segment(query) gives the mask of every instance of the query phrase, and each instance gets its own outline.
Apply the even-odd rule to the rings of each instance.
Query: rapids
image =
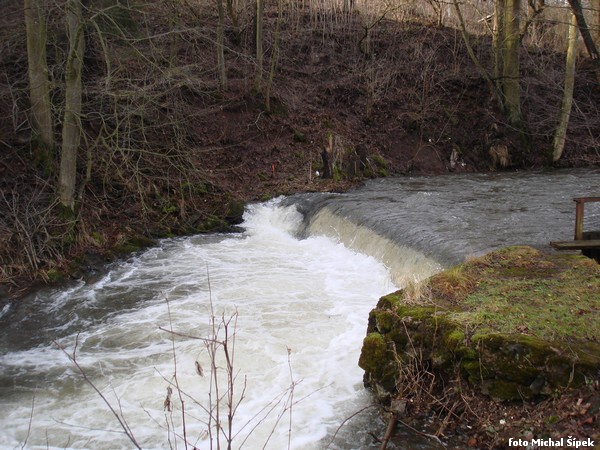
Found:
[[[220,346],[214,359],[209,356],[211,338],[224,341],[226,322],[233,377],[232,402],[236,407],[232,422],[233,448],[306,449],[377,448],[368,432],[382,433],[369,393],[362,388],[362,371],[356,366],[369,312],[380,296],[396,289],[409,280],[420,279],[469,257],[506,245],[527,244],[548,249],[548,241],[572,238],[575,196],[600,195],[600,178],[598,170],[557,172],[376,179],[349,193],[299,195],[247,207],[242,233],[205,235],[163,240],[159,245],[113,264],[96,281],[79,281],[59,288],[45,289],[0,311],[0,448],[133,449],[115,417],[116,413],[143,449],[183,448],[182,399],[185,410],[185,429],[190,448],[217,448],[216,418],[227,431],[227,360]],[[600,228],[600,209],[598,203],[586,212],[586,227]],[[410,448],[430,448],[429,443],[406,434]],[[88,384],[69,356],[73,357],[99,393]],[[210,366],[215,360],[218,394]],[[225,447],[225,437],[221,433],[218,444]],[[169,387],[174,390],[167,401]]]

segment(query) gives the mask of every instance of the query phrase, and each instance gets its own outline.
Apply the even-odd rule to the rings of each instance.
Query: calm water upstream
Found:
[[[58,290],[45,290],[3,310],[0,319],[0,448],[133,449],[102,397],[92,389],[58,345],[75,355],[81,368],[130,429],[142,449],[182,448],[181,401],[176,389],[171,397],[172,411],[164,409],[168,386],[173,387],[175,371],[185,405],[187,440],[201,448],[217,448],[214,424],[218,397],[220,419],[227,424],[227,378],[218,378],[219,394],[211,386],[211,359],[204,338],[211,336],[210,318],[214,313],[219,339],[225,339],[221,319],[230,320],[230,351],[235,338],[233,402],[238,404],[232,424],[233,448],[268,449],[379,448],[366,433],[382,430],[372,411],[358,415],[332,438],[343,421],[372,402],[362,385],[362,371],[356,366],[369,312],[380,296],[396,289],[407,279],[423,278],[467,257],[505,245],[527,243],[543,247],[551,240],[571,239],[573,231],[574,207],[572,196],[600,195],[600,172],[591,170],[532,174],[506,174],[380,179],[346,194],[301,195],[248,207],[242,234],[200,236],[163,240],[160,245],[112,266],[96,282],[80,282]],[[600,212],[597,206],[588,208],[586,227],[600,228]],[[414,438],[405,448],[436,448],[428,442]],[[219,376],[224,374],[226,359],[219,353],[216,359]]]

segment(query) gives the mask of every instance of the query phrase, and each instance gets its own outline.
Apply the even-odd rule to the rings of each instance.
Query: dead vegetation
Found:
[[[512,247],[493,252],[433,276],[419,288],[409,284],[405,289],[382,298],[369,317],[369,326],[359,363],[366,371],[365,380],[386,407],[390,426],[381,447],[394,442],[394,426],[403,423],[436,441],[441,440],[447,448],[471,448],[494,449],[507,448],[509,439],[557,439],[568,436],[597,441],[600,436],[598,422],[600,411],[600,387],[597,366],[597,332],[594,328],[596,309],[598,266],[593,260],[580,256],[548,255],[528,247]],[[522,358],[512,354],[503,362],[501,355],[504,349],[527,344],[530,339],[533,346],[546,341],[557,355],[565,355],[584,348],[583,353],[565,366],[565,380],[550,387],[551,374],[560,372],[559,357],[550,357],[542,375],[532,375],[514,397],[501,397],[490,386],[498,380],[517,380],[519,361],[529,361],[525,366],[537,370],[544,365],[531,354]],[[486,334],[490,332],[507,340],[492,349],[484,343]],[[590,371],[582,368],[586,358],[595,362]],[[499,383],[506,394],[510,383]],[[502,375],[502,367],[507,361],[509,369]],[[456,326],[447,327],[451,320]],[[448,307],[454,312],[447,315]]]
[[[83,78],[82,144],[78,156],[76,215],[66,218],[55,205],[58,153],[39,144],[29,120],[27,62],[21,1],[11,0],[3,4],[0,76],[0,252],[2,285],[12,292],[36,280],[54,280],[85,264],[85,254],[100,253],[112,258],[115,248],[128,248],[132,239],[225,229],[239,218],[240,203],[296,191],[343,189],[362,178],[389,174],[463,172],[547,166],[562,93],[564,28],[560,9],[550,8],[532,18],[523,36],[522,63],[523,108],[533,145],[527,151],[493,102],[484,78],[470,59],[455,16],[442,2],[283,2],[280,20],[276,3],[265,4],[263,81],[273,78],[268,95],[255,89],[254,10],[251,2],[225,2],[223,49],[225,72],[219,70],[217,11],[213,4],[186,0],[138,3],[91,0],[84,11],[86,44]],[[600,92],[587,59],[582,57],[577,70],[575,101],[561,167],[599,165]],[[63,109],[66,41],[60,2],[48,1],[48,60],[55,129],[60,131]],[[472,1],[462,6],[472,49],[484,64],[492,60],[486,2]],[[276,29],[278,49],[274,58]]]

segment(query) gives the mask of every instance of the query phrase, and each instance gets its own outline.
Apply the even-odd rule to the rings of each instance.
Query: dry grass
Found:
[[[597,301],[600,290],[600,266],[593,260],[579,256],[542,253],[529,247],[512,247],[492,253],[466,263],[458,268],[435,276],[431,281],[434,298],[438,295],[463,309],[450,316],[466,326],[504,333],[522,333],[534,335],[544,339],[597,341],[600,331],[600,312]]]

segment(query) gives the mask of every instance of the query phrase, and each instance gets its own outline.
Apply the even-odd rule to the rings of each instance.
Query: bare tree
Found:
[[[442,27],[443,25],[444,10],[445,6],[445,1],[439,0],[426,0],[427,2],[431,7],[436,17],[436,24],[438,27]]]
[[[600,0],[590,0],[595,18],[595,40],[596,42],[600,42]]]
[[[567,129],[573,101],[573,96],[575,73],[575,66],[577,50],[577,39],[578,35],[577,28],[577,20],[575,14],[571,14],[571,21],[568,34],[568,48],[567,52],[565,76],[564,92],[561,109],[559,115],[559,123],[557,127],[554,139],[553,161],[555,162],[559,160],[562,154],[565,144]]]
[[[265,101],[266,111],[269,112],[271,111],[271,101],[270,103],[271,92],[280,51],[279,45],[280,31],[283,13],[283,4],[282,0],[278,0],[278,15],[277,19],[272,53],[271,58],[271,64],[268,78],[267,83],[265,97]]]
[[[217,52],[218,68],[221,87],[222,90],[227,90],[227,76],[225,64],[224,49],[224,23],[225,15],[223,3],[223,0],[216,0],[217,4],[218,15],[217,34]]]
[[[34,128],[44,146],[48,149],[53,148],[54,144],[50,96],[50,87],[46,55],[46,46],[47,36],[45,15],[40,0],[24,0],[24,13],[26,29],[28,62],[29,94]]]
[[[81,77],[82,73],[84,50],[84,40],[82,14],[82,6],[80,0],[67,0],[67,6],[66,17],[69,45],[66,67],[65,109],[62,133],[62,143],[59,178],[59,199],[62,206],[71,210],[75,209],[74,205],[76,181],[76,168],[77,152],[80,144],[81,134],[80,120],[82,101],[82,82]]]
[[[261,92],[262,88],[262,77],[264,61],[263,46],[263,26],[264,4],[264,0],[256,0],[255,31],[256,68],[255,85],[256,91]]]
[[[492,34],[493,57],[493,75],[496,82],[497,91],[502,91],[501,75],[502,71],[502,54],[504,29],[503,24],[503,12],[505,7],[504,0],[495,0],[494,3],[493,26]]]
[[[576,18],[577,24],[588,53],[595,65],[595,70],[600,83],[600,53],[597,48],[593,39],[585,18],[581,2],[580,0],[568,0],[570,6]]]
[[[503,51],[503,65],[502,80],[504,102],[504,106],[510,123],[520,129],[522,124],[520,85],[520,62],[519,58],[520,36],[520,0],[506,0],[505,4],[503,26],[504,30]]]
[[[528,0],[528,9],[529,13],[527,17],[521,33],[521,40],[527,34],[530,27],[535,31],[539,28],[540,24],[538,19],[543,13],[547,5],[545,0]]]
[[[464,18],[459,5],[458,0],[453,0],[453,3],[460,27],[463,40],[466,46],[469,56],[481,73],[487,82],[490,93],[496,99],[501,102],[500,90],[493,80],[476,55],[470,42],[466,28]],[[498,70],[498,66],[495,61],[494,70]]]

